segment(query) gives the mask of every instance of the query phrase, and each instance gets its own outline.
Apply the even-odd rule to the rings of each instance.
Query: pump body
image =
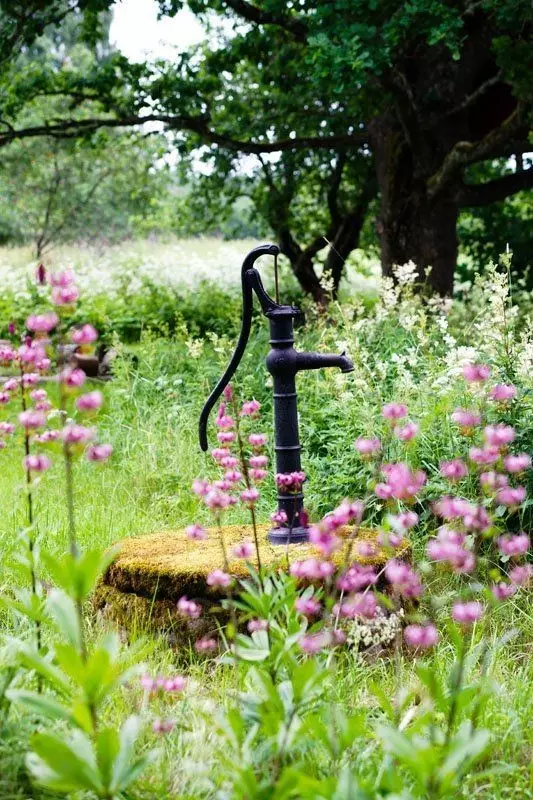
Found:
[[[269,320],[271,349],[266,358],[266,366],[273,379],[274,418],[276,471],[283,474],[301,471],[301,448],[299,438],[296,380],[296,372],[327,367],[338,367],[344,372],[353,371],[353,364],[345,354],[327,354],[298,352],[294,348],[294,320],[300,313],[296,307],[276,303],[266,292],[254,263],[262,255],[278,255],[279,247],[273,243],[254,248],[242,263],[243,314],[241,330],[236,348],[228,367],[206,402],[200,417],[199,429],[201,449],[207,451],[207,420],[210,412],[235,372],[244,352],[249,335],[251,325],[253,292],[257,295],[264,314]],[[273,545],[308,541],[308,527],[300,522],[300,515],[303,508],[303,491],[288,494],[278,490],[278,509],[287,515],[287,527],[273,528],[267,536]]]

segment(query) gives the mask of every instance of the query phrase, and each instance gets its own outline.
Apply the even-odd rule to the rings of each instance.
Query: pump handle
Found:
[[[251,250],[243,261],[241,272],[242,296],[243,300],[241,328],[237,343],[231,359],[223,375],[209,396],[202,410],[199,421],[199,433],[200,447],[204,452],[208,449],[207,434],[207,423],[210,412],[233,376],[240,362],[248,341],[251,326],[253,306],[253,289],[257,292],[263,312],[265,313],[280,306],[264,291],[259,273],[254,268],[255,261],[262,255],[277,256],[281,249],[275,244],[263,244]]]

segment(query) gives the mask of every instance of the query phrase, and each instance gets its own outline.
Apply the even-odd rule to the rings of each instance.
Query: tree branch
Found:
[[[224,134],[218,133],[210,128],[208,118],[203,116],[193,117],[185,117],[160,114],[150,114],[145,116],[130,115],[119,118],[104,117],[79,120],[67,120],[19,129],[12,128],[0,133],[0,148],[18,139],[42,136],[50,136],[56,138],[71,138],[84,133],[89,133],[103,127],[129,127],[138,126],[151,122],[161,122],[170,130],[182,130],[197,134],[207,142],[238,152],[253,154],[270,153],[284,151],[314,149],[333,149],[340,146],[357,146],[365,142],[366,134],[362,132],[329,136],[312,136],[268,142],[238,140]]]
[[[519,131],[522,125],[522,108],[518,105],[508,118],[497,128],[492,130],[482,139],[477,142],[461,141],[456,143],[444,159],[439,170],[428,179],[428,197],[432,200],[441,192],[450,186],[462,168],[475,162],[483,160],[494,154],[503,145]]]
[[[287,31],[298,41],[304,43],[307,38],[307,27],[303,21],[296,17],[290,17],[278,16],[269,11],[263,10],[245,0],[225,0],[227,6],[240,16],[250,22],[261,25],[270,24],[280,27]]]
[[[526,170],[521,170],[503,177],[479,184],[463,184],[458,191],[457,198],[458,202],[461,207],[477,206],[485,206],[504,199],[509,196],[526,189],[533,188],[533,167]]]
[[[444,116],[448,117],[465,110],[478,100],[488,89],[500,82],[503,73],[500,69],[497,74],[487,80],[478,87],[460,103],[451,109],[445,112]]]

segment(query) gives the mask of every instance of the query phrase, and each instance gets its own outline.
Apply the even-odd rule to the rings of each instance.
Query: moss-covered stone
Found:
[[[121,541],[119,554],[106,572],[95,594],[95,605],[126,627],[150,625],[162,629],[171,629],[178,639],[183,635],[187,640],[215,632],[218,623],[225,621],[217,604],[222,590],[207,586],[207,576],[213,570],[222,566],[222,559],[218,528],[208,530],[209,538],[203,541],[190,541],[183,530],[162,532]],[[312,544],[297,544],[286,546],[272,546],[267,539],[268,525],[263,525],[258,528],[262,564],[269,569],[287,569],[287,563],[318,555]],[[350,560],[382,567],[389,555],[377,545],[377,530],[359,530],[356,535]],[[204,610],[201,620],[189,621],[180,619],[176,612],[176,602],[183,595],[202,603]],[[228,555],[235,545],[251,538],[250,525],[223,526],[223,534]],[[237,577],[244,577],[248,574],[244,561],[230,557],[230,571]],[[375,554],[371,557],[357,556],[357,543],[372,543]],[[344,560],[347,551],[344,547],[335,557],[339,564]],[[340,533],[345,537],[350,536],[351,530],[347,528]]]
[[[219,598],[220,591],[207,586],[207,577],[210,572],[222,566],[221,549],[218,530],[214,528],[208,531],[210,537],[203,541],[190,541],[183,530],[162,532],[136,538],[122,540],[117,558],[105,573],[104,583],[126,593],[134,593],[145,597],[174,600],[185,594],[190,597]],[[262,565],[268,568],[286,568],[287,563],[317,555],[316,549],[310,544],[297,544],[286,546],[272,546],[267,539],[268,525],[258,527]],[[388,559],[387,553],[377,546],[377,532],[373,530],[362,530],[357,533],[351,559],[380,566]],[[250,525],[223,526],[223,533],[226,549],[230,557],[230,569],[233,575],[243,577],[248,574],[245,563],[241,560],[231,557],[231,549],[240,542],[251,540]],[[372,557],[364,558],[357,555],[357,544],[364,541],[374,544],[375,553]],[[344,558],[344,549],[335,555],[339,564]],[[351,532],[347,527],[342,533],[346,536]]]

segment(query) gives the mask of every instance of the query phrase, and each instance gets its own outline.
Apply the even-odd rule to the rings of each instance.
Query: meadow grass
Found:
[[[408,402],[412,416],[421,422],[421,435],[408,452],[409,462],[429,470],[435,495],[442,491],[437,468],[439,461],[457,452],[458,435],[445,420],[451,409],[466,402],[457,367],[474,346],[503,370],[509,367],[496,359],[503,337],[490,344],[482,325],[461,342],[462,317],[453,329],[441,330],[422,307],[408,298],[371,322],[353,305],[335,310],[327,320],[311,319],[307,328],[297,332],[303,349],[335,349],[347,340],[357,366],[352,378],[329,372],[300,376],[301,420],[305,465],[310,477],[306,491],[312,515],[317,517],[345,496],[358,497],[366,494],[369,475],[351,447],[356,435],[373,433],[380,425],[380,403],[395,397]],[[232,339],[218,336],[199,338],[182,329],[169,339],[144,331],[139,345],[119,346],[114,380],[105,386],[106,406],[100,418],[101,437],[115,445],[112,462],[95,468],[80,462],[75,475],[76,517],[81,547],[107,547],[123,538],[208,520],[189,489],[195,476],[213,473],[209,458],[197,446],[197,418],[203,402],[228,359]],[[139,621],[131,618],[127,636],[142,649],[140,656],[151,673],[187,672],[191,691],[173,710],[177,730],[159,741],[163,758],[135,786],[134,798],[228,798],[224,788],[228,744],[220,729],[221,713],[244,687],[244,669],[199,658],[193,651],[170,647],[167,639],[144,629]],[[490,674],[495,690],[478,723],[491,731],[491,747],[483,763],[470,773],[455,797],[512,800],[533,798],[532,772],[533,734],[530,722],[533,712],[533,602],[530,593],[523,592],[493,612],[490,627]],[[374,681],[391,700],[418,683],[414,660],[401,649],[376,658],[347,651],[337,657],[324,702],[339,703],[348,711],[361,712],[371,732],[380,712],[370,684]],[[40,721],[14,708],[0,730],[0,798],[51,798],[30,783],[23,761],[28,738]],[[21,456],[7,450],[0,453],[2,467],[0,549],[4,565],[0,581],[7,592],[18,577],[6,564],[19,530],[25,526]],[[62,466],[59,462],[42,478],[36,494],[39,537],[48,550],[61,554],[68,542]],[[259,325],[254,328],[250,351],[239,373],[238,385],[243,396],[260,398],[264,408],[263,428],[270,433],[271,396],[262,360],[267,348],[266,331]],[[522,409],[515,414],[523,449],[531,451],[531,387],[526,372],[513,376],[523,391]],[[383,749],[373,735],[349,756],[361,775],[376,773],[383,759]],[[119,720],[142,704],[139,688],[133,683],[120,690],[105,710],[107,720]],[[452,649],[445,639],[426,660],[437,679],[444,681],[452,663]],[[91,638],[98,639],[110,623],[87,607],[87,621]],[[274,505],[274,487],[267,485],[258,511],[263,522]],[[316,767],[329,769],[318,744],[300,757]],[[7,638],[25,625],[1,612],[0,629]],[[424,518],[413,547],[422,555],[429,521]],[[391,444],[390,458],[399,457],[399,445]],[[520,522],[530,526],[531,505]],[[246,520],[245,511],[239,510],[234,520]],[[146,746],[154,743],[152,733],[146,733]],[[446,579],[434,591],[447,589]]]

